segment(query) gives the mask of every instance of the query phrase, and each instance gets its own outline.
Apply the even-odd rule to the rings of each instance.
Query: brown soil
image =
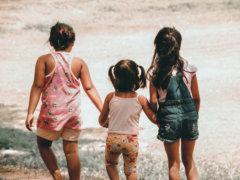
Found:
[[[43,180],[41,179],[48,180],[52,180],[52,179],[47,171],[42,171],[34,169],[19,168],[12,166],[2,166],[1,164],[0,169],[0,179],[13,180],[20,180],[18,179],[25,180]]]

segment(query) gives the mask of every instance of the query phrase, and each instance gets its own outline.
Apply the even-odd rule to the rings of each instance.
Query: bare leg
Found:
[[[130,174],[128,177],[127,175],[127,180],[138,180],[138,174],[137,173],[134,173]]]
[[[167,154],[168,159],[169,171],[169,179],[172,180],[180,180],[180,177],[179,172],[180,166],[179,149],[179,141],[172,143],[164,143],[165,150]]]
[[[61,177],[60,171],[58,167],[56,158],[51,148],[52,141],[47,140],[38,136],[37,137],[37,142],[40,153],[41,156],[46,166],[51,174],[55,180],[62,180],[62,175]]]
[[[80,159],[78,153],[78,141],[69,141],[63,140],[63,147],[67,162],[69,176],[70,178],[70,180],[79,180],[81,175],[81,166]]]
[[[108,175],[110,179],[111,180],[119,180],[119,176],[118,172],[117,165],[107,165],[106,167]]]
[[[196,140],[190,141],[186,140],[182,140],[182,160],[185,167],[185,172],[188,180],[198,180],[198,176],[197,171],[193,158],[193,153],[195,145]]]

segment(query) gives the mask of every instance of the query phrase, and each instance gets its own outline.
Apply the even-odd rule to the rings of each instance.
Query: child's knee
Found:
[[[135,166],[127,166],[125,165],[124,169],[124,173],[126,176],[127,177],[131,176],[135,174],[137,174],[137,167]]]
[[[125,171],[124,169],[124,173],[127,178],[128,179],[137,179],[137,175],[138,177],[137,172],[136,170],[132,171]],[[134,178],[134,177],[135,177],[136,178]]]
[[[78,154],[78,142],[76,141],[69,141],[63,140],[63,148],[65,155]]]
[[[38,136],[37,139],[38,146],[41,148],[41,147],[45,147],[46,148],[51,147],[52,143],[52,141],[47,140]]]
[[[191,164],[193,161],[193,157],[191,156],[182,156],[182,159],[183,163],[185,166]]]
[[[105,160],[105,166],[107,167],[111,167],[118,166],[118,159],[114,160]]]
[[[169,171],[172,172],[176,173],[179,172],[180,168],[180,162],[176,161],[175,162],[169,163]]]

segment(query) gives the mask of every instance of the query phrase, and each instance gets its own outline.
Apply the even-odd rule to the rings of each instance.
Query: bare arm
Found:
[[[27,129],[31,131],[32,131],[33,123],[33,121],[34,113],[40,98],[42,89],[44,84],[45,70],[45,68],[44,59],[40,57],[37,61],[35,68],[34,82],[33,82],[30,94],[30,96],[28,108],[28,112],[27,117],[25,123]]]
[[[109,110],[109,103],[113,96],[113,93],[109,93],[106,97],[104,103],[103,108],[100,114],[99,119],[99,124],[104,127],[108,127],[108,122],[109,118],[108,120]]]
[[[90,99],[99,111],[101,112],[103,104],[99,94],[94,85],[91,79],[89,71],[87,66],[85,62],[83,60],[82,63],[83,61],[82,65],[80,77],[83,88],[86,93]]]
[[[157,90],[153,84],[152,79],[150,79],[150,102],[151,108],[155,111],[153,112],[157,112]]]
[[[191,84],[191,88],[193,99],[195,103],[197,111],[198,112],[199,112],[200,106],[200,97],[199,92],[197,79],[196,75],[194,76],[193,76]]]
[[[144,113],[145,113],[148,118],[152,123],[156,124],[156,115],[151,108],[149,103],[146,97],[145,97],[141,95],[138,97],[138,99],[143,108]]]

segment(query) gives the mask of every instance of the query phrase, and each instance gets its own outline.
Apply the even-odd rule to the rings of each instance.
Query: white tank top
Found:
[[[124,98],[116,96],[115,97],[115,92],[109,104],[109,122],[108,133],[125,134],[138,135],[139,131],[139,122],[140,114],[142,110],[142,106],[139,102],[138,100],[138,96],[131,98]]]

